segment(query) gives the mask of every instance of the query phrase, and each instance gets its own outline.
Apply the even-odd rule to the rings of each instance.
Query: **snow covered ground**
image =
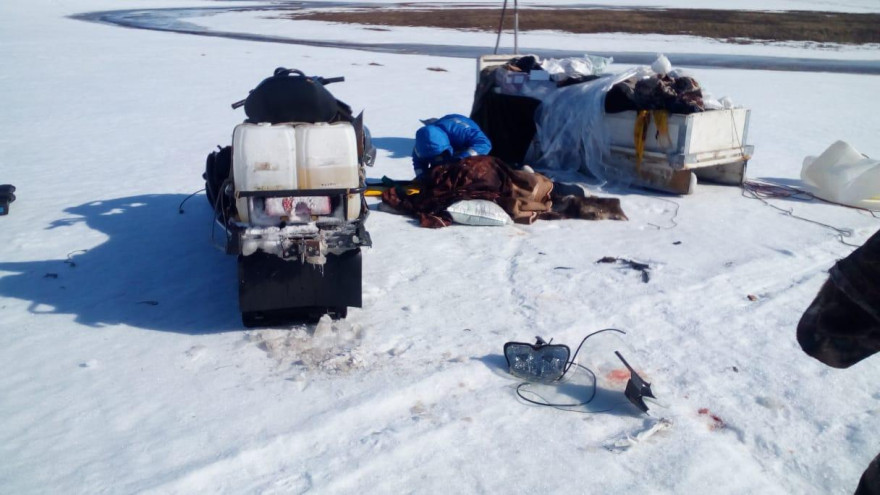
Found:
[[[836,260],[852,252],[830,228],[797,220],[742,196],[738,188],[702,185],[694,196],[679,198],[634,191],[619,195],[630,222],[559,221],[498,228],[419,229],[409,218],[374,211],[367,222],[375,246],[364,253],[364,305],[342,322],[244,331],[239,322],[234,259],[211,247],[209,206],[199,194],[177,210],[185,196],[201,188],[205,154],[228,141],[243,114],[228,107],[280,64],[324,76],[345,75],[346,81],[329,89],[365,115],[381,153],[370,176],[410,177],[409,153],[420,118],[470,110],[475,62],[471,60],[281,45],[135,30],[66,19],[73,13],[108,9],[219,5],[198,1],[8,0],[0,4],[0,95],[0,183],[16,184],[18,198],[0,224],[0,458],[0,493],[256,492],[383,493],[560,493],[850,493],[880,444],[880,357],[834,371],[802,354],[794,338],[795,325]],[[715,93],[752,108],[750,177],[797,181],[802,159],[843,138],[870,156],[880,156],[877,76],[699,69],[696,77]],[[626,337],[603,334],[590,339],[580,359],[599,376],[599,396],[580,414],[526,405],[517,399],[501,353],[504,342],[542,337],[575,346],[586,333],[608,327],[624,329]],[[637,443],[625,442],[656,424],[625,402],[616,348],[650,381],[666,406],[651,409],[673,425]],[[812,220],[854,231],[845,241],[858,245],[880,227],[880,220],[841,207],[779,200],[773,203]],[[756,7],[878,11],[876,1],[826,3],[785,0]],[[632,258],[652,265],[651,281],[612,265],[594,263],[605,255]],[[586,375],[579,375],[551,397],[579,401],[590,392]],[[361,28],[333,28],[354,40],[366,33]]]

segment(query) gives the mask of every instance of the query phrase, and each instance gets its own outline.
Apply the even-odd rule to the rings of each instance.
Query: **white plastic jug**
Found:
[[[233,180],[236,191],[263,191],[297,189],[298,184],[296,160],[297,147],[295,129],[292,125],[277,125],[244,123],[235,127],[233,135]],[[244,222],[249,222],[248,198],[238,198],[236,204],[240,220]]]
[[[346,122],[330,124],[301,124],[296,127],[298,173],[299,182],[302,189],[329,189],[356,188],[359,184],[359,174],[356,139],[353,126]],[[347,219],[353,219],[359,216],[362,197],[358,194],[350,194],[347,203]]]
[[[880,210],[880,161],[866,157],[844,141],[837,141],[817,157],[809,156],[804,159],[801,175],[802,180],[812,187],[811,192],[820,198],[847,205],[875,210]]]

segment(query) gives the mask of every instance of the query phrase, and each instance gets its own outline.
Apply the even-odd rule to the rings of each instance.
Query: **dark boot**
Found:
[[[809,355],[830,366],[841,368],[846,368],[875,353],[880,351],[880,232],[873,235],[864,245],[839,262],[831,269],[829,278],[798,324],[797,339],[803,350]]]
[[[862,476],[854,495],[880,495],[880,455],[878,455],[870,464]]]

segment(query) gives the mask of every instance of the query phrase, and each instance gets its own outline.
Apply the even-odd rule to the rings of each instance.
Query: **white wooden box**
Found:
[[[640,163],[636,156],[635,139],[637,111],[629,111],[613,114],[605,114],[604,122],[610,139],[610,148],[606,157],[609,165],[633,173],[637,184],[647,187],[682,194],[691,194],[694,190],[697,178],[727,184],[739,185],[744,181],[746,165],[755,148],[747,144],[750,110],[745,108],[713,110],[686,115],[680,114],[668,114],[667,133],[663,135],[659,133],[653,117],[647,129],[643,156]]]

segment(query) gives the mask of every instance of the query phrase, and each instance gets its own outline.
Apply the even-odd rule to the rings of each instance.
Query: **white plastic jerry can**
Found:
[[[299,184],[297,174],[297,145],[295,128],[290,125],[280,125],[243,123],[235,127],[233,134],[233,179],[235,191],[264,191],[297,189]],[[236,203],[239,219],[243,222],[249,222],[248,198],[239,198]]]
[[[357,188],[359,184],[359,172],[355,132],[353,126],[348,121],[330,124],[323,123],[311,124],[301,124],[296,127],[298,181],[302,189],[342,189]],[[357,218],[360,214],[361,202],[361,194],[349,194],[347,202],[347,216],[349,220]]]

